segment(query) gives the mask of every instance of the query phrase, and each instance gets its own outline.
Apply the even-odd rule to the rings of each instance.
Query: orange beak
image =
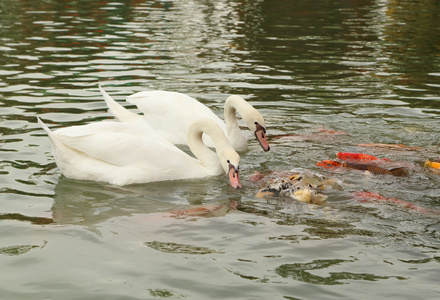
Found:
[[[231,164],[229,164],[228,178],[230,183],[233,188],[240,188],[241,186],[239,179],[239,172],[238,168],[236,168]]]
[[[256,123],[257,128],[255,132],[255,135],[257,139],[264,151],[269,151],[270,149],[266,136],[266,129],[262,126],[260,124]]]

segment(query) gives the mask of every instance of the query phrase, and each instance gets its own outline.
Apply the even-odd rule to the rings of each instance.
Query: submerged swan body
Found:
[[[264,119],[260,113],[251,105],[242,98],[234,95],[226,99],[224,111],[225,123],[214,113],[207,107],[195,99],[184,94],[175,92],[159,91],[148,91],[146,92],[139,92],[127,97],[127,101],[135,105],[142,111],[149,126],[151,127],[167,140],[174,144],[188,144],[186,136],[186,132],[192,123],[199,118],[206,118],[210,119],[220,126],[220,127],[227,136],[233,148],[237,151],[247,151],[247,141],[240,129],[236,117],[236,112],[238,112],[245,122],[247,126],[254,134],[264,151],[269,151],[270,148],[266,138],[266,127]],[[110,110],[119,121],[127,122],[127,119],[139,122],[138,118],[129,114],[138,115],[127,110],[116,102],[100,87],[102,93]],[[209,136],[204,135],[203,139],[206,145],[213,147],[214,143]]]
[[[227,174],[231,185],[236,188],[241,186],[238,178],[239,156],[231,146],[221,130],[215,123],[208,119],[199,119],[189,127],[187,135],[190,149],[197,159],[187,154],[153,132],[145,131],[144,127],[121,122],[113,122],[107,121],[78,126],[64,128],[52,131],[38,118],[39,123],[47,133],[51,141],[56,164],[65,176],[72,179],[102,181],[117,185],[195,178]],[[210,135],[214,141],[216,152],[209,149],[202,141],[202,133]]]

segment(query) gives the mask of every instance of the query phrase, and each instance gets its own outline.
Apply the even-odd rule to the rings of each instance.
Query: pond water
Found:
[[[343,1],[275,0],[52,1],[21,1],[5,0],[0,2],[0,183],[0,295],[5,299],[370,299],[375,296],[390,299],[439,299],[440,253],[440,176],[423,167],[425,160],[439,160],[440,96],[440,4],[436,1],[349,0]],[[224,101],[231,93],[243,96],[265,116],[271,150],[265,154],[254,139],[249,139],[249,151],[241,154],[240,176],[243,187],[237,191],[228,186],[226,177],[143,184],[120,187],[102,183],[73,180],[63,177],[55,165],[48,137],[35,121],[39,115],[52,129],[104,120],[110,117],[97,85],[101,85],[118,101],[135,112],[135,107],[124,103],[125,97],[138,91],[159,89],[185,93],[196,98],[221,116]],[[288,198],[256,199],[258,185],[250,179],[253,172],[286,172],[294,169],[339,179],[342,189],[330,192],[324,205],[310,205]],[[368,174],[359,171],[320,169],[315,165],[319,160],[334,159],[337,152],[362,152],[404,163],[410,170],[408,177]],[[402,201],[358,201],[350,192],[366,191]],[[402,144],[413,148],[356,146],[357,144]]]

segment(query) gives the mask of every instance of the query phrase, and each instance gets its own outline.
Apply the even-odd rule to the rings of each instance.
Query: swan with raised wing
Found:
[[[195,121],[188,129],[187,137],[189,148],[197,159],[192,157],[161,137],[155,132],[146,131],[144,127],[122,122],[106,121],[77,126],[67,127],[52,131],[38,118],[39,123],[47,133],[51,141],[53,152],[57,166],[66,177],[74,179],[100,181],[118,185],[196,178],[227,174],[232,187],[236,188],[241,187],[238,175],[240,157],[230,144],[221,129],[212,121],[206,118]],[[208,134],[214,142],[216,153],[203,144],[202,133]]]
[[[236,112],[241,116],[249,129],[253,132],[259,143],[264,151],[269,151],[270,149],[266,136],[266,125],[263,117],[254,107],[239,96],[235,95],[228,97],[225,103],[224,111],[225,123],[213,112],[206,106],[190,96],[181,93],[164,91],[146,91],[139,92],[127,97],[128,102],[137,106],[139,110],[143,113],[148,124],[158,133],[173,144],[188,144],[186,133],[191,124],[196,120],[200,118],[209,118],[219,125],[228,138],[233,148],[237,151],[241,152],[247,150],[247,140],[243,133],[240,129],[237,121]],[[100,87],[100,90],[103,95],[105,100],[111,111],[117,119],[123,122],[140,122],[139,118],[133,115],[138,115],[126,109],[116,102]],[[203,135],[203,141],[210,147],[215,146],[212,140],[208,135]]]

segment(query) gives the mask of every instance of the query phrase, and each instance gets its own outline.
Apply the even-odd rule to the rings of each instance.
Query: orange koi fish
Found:
[[[358,200],[363,202],[376,201],[385,201],[393,203],[401,206],[405,208],[413,210],[424,213],[430,213],[432,212],[428,210],[417,206],[408,202],[394,198],[387,198],[381,195],[376,193],[363,191],[364,192],[356,192],[352,193],[354,197]]]
[[[368,171],[375,174],[384,174],[398,176],[406,176],[409,174],[405,168],[401,167],[389,170],[384,168],[379,167],[375,165],[358,163],[350,162],[340,162],[328,160],[323,161],[319,162],[315,165],[326,168],[333,168],[342,167],[359,170]]]
[[[342,163],[336,161],[328,160],[322,160],[324,161],[317,162],[316,165],[317,166],[329,169],[333,169],[337,168],[342,167]]]
[[[337,158],[343,160],[363,160],[368,161],[375,160],[379,160],[380,158],[367,154],[359,153],[355,153],[343,152],[345,153],[338,152],[336,155]],[[382,159],[385,160],[390,161],[387,159]]]
[[[438,162],[432,162],[428,160],[426,161],[424,166],[427,168],[439,169],[440,171],[440,163]]]

